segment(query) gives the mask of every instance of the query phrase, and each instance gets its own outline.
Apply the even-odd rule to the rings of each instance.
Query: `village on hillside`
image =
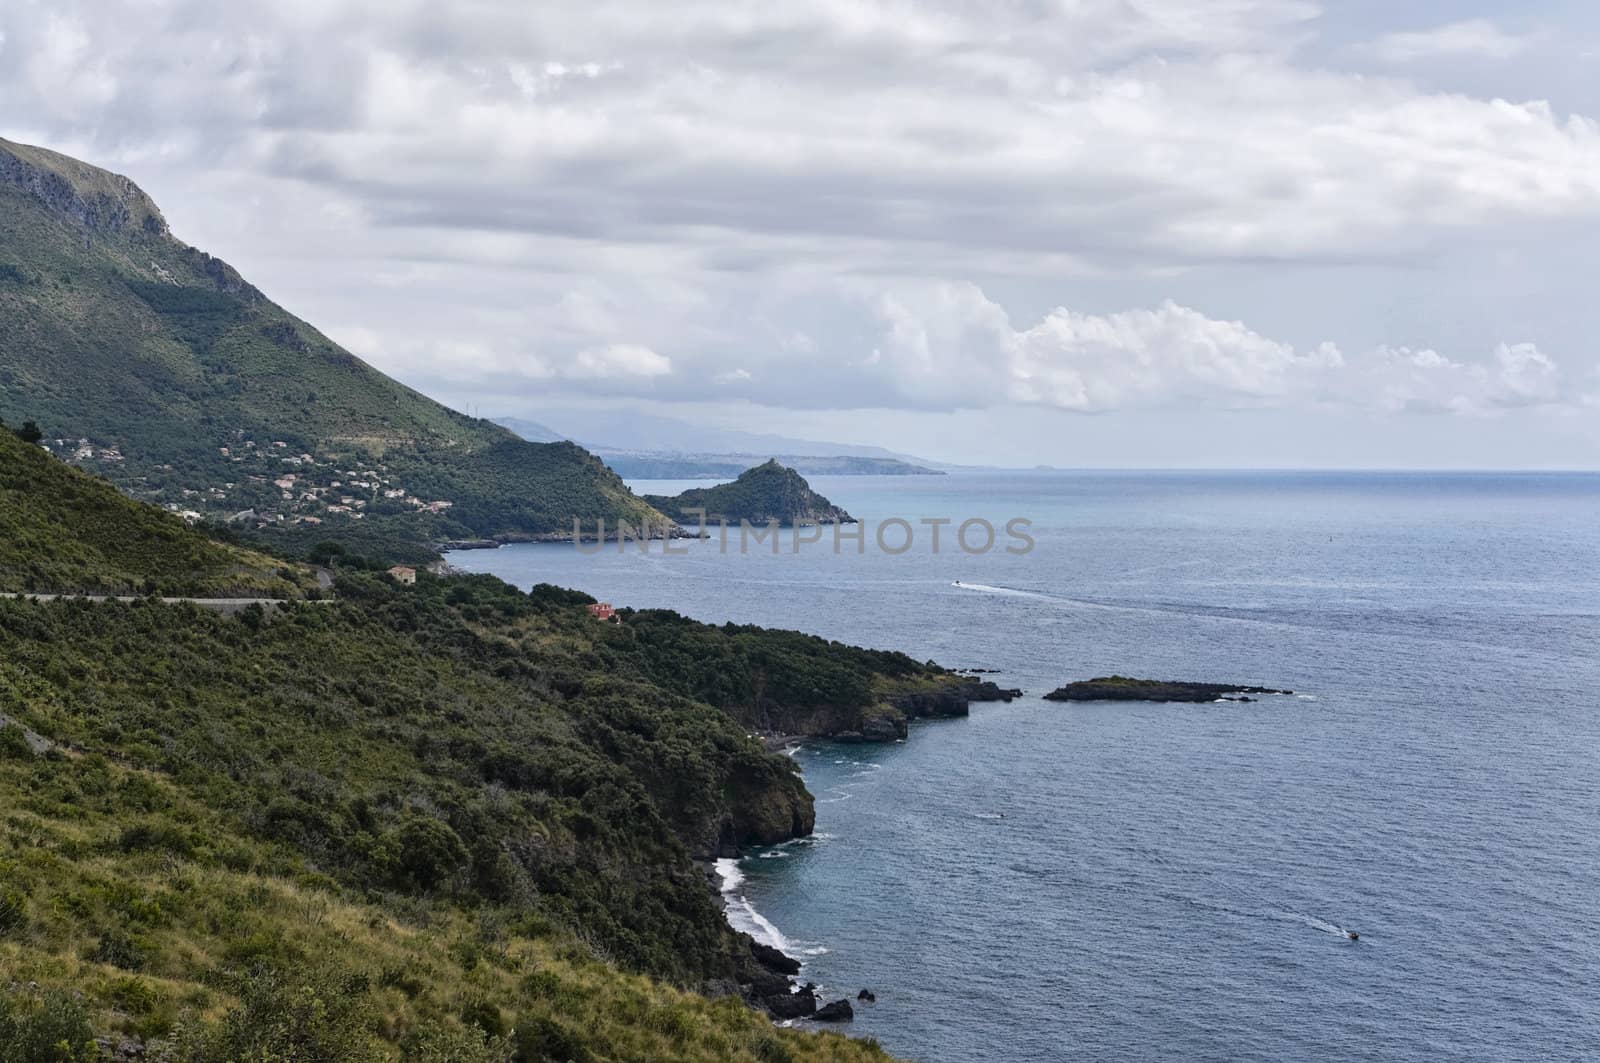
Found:
[[[236,479],[205,486],[183,486],[178,475],[169,480],[148,476],[139,479],[148,485],[147,498],[192,524],[207,520],[257,527],[268,525],[320,525],[329,521],[360,521],[370,514],[442,514],[453,506],[452,500],[421,498],[393,480],[383,462],[352,469],[334,458],[294,452],[287,442],[241,439],[232,445],[217,448],[221,460],[240,467]],[[90,469],[125,462],[124,455],[117,446],[96,445],[88,439],[41,440],[41,446],[69,463]],[[162,465],[153,472],[177,474],[172,465]]]

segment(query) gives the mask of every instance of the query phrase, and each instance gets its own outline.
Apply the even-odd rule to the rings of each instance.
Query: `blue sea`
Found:
[[[703,620],[783,626],[963,667],[989,668],[1030,695],[1011,704],[975,705],[970,718],[914,724],[907,742],[881,747],[808,743],[794,753],[819,804],[815,838],[749,854],[727,877],[730,919],[799,956],[830,998],[875,990],[850,1030],[925,1063],[1038,1060],[1575,1060],[1600,1058],[1600,477],[1580,474],[1039,473],[813,479],[813,487],[868,522],[866,553],[822,543],[740,554],[737,541],[684,544],[686,556],[536,544],[452,555],[453,564],[527,585],[547,580],[629,606],[669,607]],[[1213,705],[1059,705],[1037,698],[1064,681],[1113,673],[1293,688],[1295,696]],[[1031,520],[1032,552],[966,554],[945,535],[933,552],[922,518]],[[891,556],[871,546],[875,523],[896,517],[920,531],[912,550]],[[635,484],[656,493],[685,484]]]

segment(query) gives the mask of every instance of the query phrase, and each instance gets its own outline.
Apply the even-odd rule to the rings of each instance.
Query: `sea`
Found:
[[[808,740],[791,750],[818,802],[816,835],[721,865],[729,920],[800,959],[828,1000],[874,991],[847,1028],[901,1057],[933,1063],[1036,1060],[1600,1060],[1600,476],[1581,473],[971,472],[937,477],[813,477],[813,487],[864,520],[864,547],[808,532],[741,546],[738,538],[582,552],[570,545],[534,544],[452,554],[459,568],[580,589],[617,605],[670,608],[704,621],[774,625],[974,669],[1027,695],[1009,704],[975,704],[969,718],[914,723],[904,743],[863,747]],[[1060,704],[1039,697],[1068,680],[1110,675],[1239,683],[1292,690],[1292,695],[1216,704]],[[704,482],[635,482],[634,489],[666,494]],[[1033,544],[1006,535],[1015,518]]]

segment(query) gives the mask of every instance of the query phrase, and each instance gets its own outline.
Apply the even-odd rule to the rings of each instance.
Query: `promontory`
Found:
[[[679,523],[692,524],[747,521],[752,524],[777,523],[785,527],[857,523],[855,518],[814,491],[800,474],[773,459],[746,471],[730,482],[707,488],[692,489],[675,496],[644,495],[646,501]]]

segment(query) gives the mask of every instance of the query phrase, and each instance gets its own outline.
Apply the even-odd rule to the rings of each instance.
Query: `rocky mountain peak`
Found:
[[[0,184],[17,187],[56,213],[97,234],[138,234],[161,239],[170,239],[167,223],[152,200],[130,179],[51,151],[0,139]]]

